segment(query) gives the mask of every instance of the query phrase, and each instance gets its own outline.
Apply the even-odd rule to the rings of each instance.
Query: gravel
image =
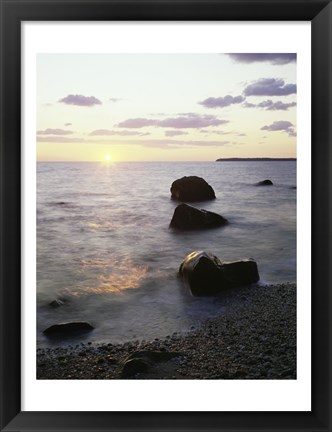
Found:
[[[164,338],[151,341],[138,340],[120,344],[96,344],[88,343],[75,346],[37,349],[37,379],[214,379],[296,379],[296,285],[288,283],[276,285],[243,287],[224,294],[225,309],[221,316],[197,324],[196,328],[185,334],[175,333]]]

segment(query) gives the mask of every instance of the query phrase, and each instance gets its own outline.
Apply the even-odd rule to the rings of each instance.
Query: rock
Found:
[[[151,366],[150,362],[146,361],[146,359],[142,358],[135,358],[133,359],[127,360],[124,365],[121,374],[121,378],[130,378],[137,374],[137,373],[146,372],[149,368]]]
[[[127,359],[128,360],[136,358],[145,358],[151,361],[151,362],[166,361],[171,359],[175,357],[178,357],[184,355],[184,354],[180,352],[168,351],[164,351],[136,351],[131,354]]]
[[[68,323],[62,323],[54,325],[51,326],[46,329],[43,333],[48,336],[55,336],[68,335],[76,332],[89,331],[93,330],[95,328],[86,322],[70,322]]]
[[[271,180],[267,179],[262,181],[261,181],[256,184],[259,186],[269,186],[273,185],[273,182]]]
[[[189,286],[193,295],[198,296],[207,296],[216,295],[228,289],[253,283],[259,281],[259,276],[256,262],[251,258],[233,262],[221,262],[218,257],[207,251],[195,251],[186,256],[179,269],[179,274]]]
[[[56,299],[49,303],[49,307],[50,306],[53,308],[57,308],[63,305],[65,303],[62,300],[58,299]]]
[[[257,282],[259,279],[259,275],[256,261],[251,258],[247,259],[243,259],[238,261],[230,262],[222,262],[222,269],[225,279],[235,286],[242,286]]]
[[[167,361],[175,357],[178,357],[184,354],[179,352],[159,351],[136,351],[129,356],[125,361],[121,374],[121,378],[128,378],[132,377],[138,373],[146,372],[156,363],[160,362]]]
[[[203,251],[195,251],[186,256],[180,267],[179,272],[180,276],[187,282],[191,290],[192,294],[197,296],[202,295],[214,295],[220,292],[223,281],[221,269],[222,262],[214,255],[209,252]]]
[[[212,228],[221,226],[226,225],[228,221],[222,216],[216,213],[210,212],[206,210],[202,209],[198,209],[189,205],[182,203],[176,207],[171,221],[169,226],[185,230],[190,230]]]
[[[171,186],[171,198],[180,201],[202,201],[206,200],[215,199],[215,193],[213,189],[203,178],[195,176],[190,176],[188,177],[183,177],[174,181]]]

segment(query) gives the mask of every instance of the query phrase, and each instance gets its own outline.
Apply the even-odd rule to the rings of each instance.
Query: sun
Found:
[[[106,162],[110,162],[112,159],[110,154],[106,154],[105,156],[105,160]]]

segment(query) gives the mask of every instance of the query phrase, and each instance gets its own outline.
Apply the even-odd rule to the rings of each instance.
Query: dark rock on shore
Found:
[[[124,365],[121,374],[121,378],[131,378],[137,374],[140,373],[147,371],[151,365],[151,363],[145,358],[134,358],[127,360]]]
[[[216,198],[215,193],[213,189],[203,178],[195,176],[191,176],[187,177],[184,177],[176,180],[172,183],[170,191],[171,191],[171,198],[180,201],[201,201],[214,199]]]
[[[233,262],[221,262],[218,257],[209,252],[203,251],[196,251],[186,256],[179,269],[179,274],[188,284],[193,295],[198,296],[207,296],[216,295],[228,289],[251,284],[259,281],[259,275],[256,262],[251,258]]]
[[[228,221],[222,216],[216,213],[211,212],[203,209],[198,209],[189,205],[182,203],[176,207],[170,225],[172,227],[185,230],[191,230],[212,228],[219,227],[225,225]]]
[[[51,326],[46,329],[45,329],[43,333],[48,336],[60,336],[64,335],[71,334],[74,332],[89,331],[93,330],[94,328],[92,325],[86,322],[68,322],[70,323],[66,323],[56,324]]]
[[[259,186],[269,186],[273,185],[273,182],[271,180],[267,179],[262,181],[261,181],[256,184]]]
[[[172,358],[181,356],[182,354],[178,352],[156,351],[136,351],[129,356],[125,361],[121,374],[121,378],[131,378],[139,373],[146,372],[151,368],[157,363],[170,360]]]

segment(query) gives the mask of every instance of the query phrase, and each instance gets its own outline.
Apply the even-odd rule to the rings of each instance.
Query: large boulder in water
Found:
[[[222,279],[221,266],[222,264],[219,258],[209,252],[203,251],[195,251],[186,256],[180,267],[179,272],[180,276],[187,282],[191,290],[192,294],[197,296],[202,295],[214,295],[220,292],[223,280]]]
[[[273,183],[270,179],[266,179],[266,180],[261,181],[256,184],[259,186],[272,186],[273,184]]]
[[[230,262],[222,262],[222,267],[223,275],[226,281],[233,286],[242,286],[257,282],[260,278],[259,275],[256,261],[251,258]]]
[[[176,180],[172,183],[170,191],[171,191],[171,198],[180,201],[201,201],[215,199],[215,193],[213,189],[203,178],[195,176],[191,176],[187,177],[184,177]]]
[[[44,334],[48,336],[66,336],[74,334],[74,333],[90,331],[94,329],[94,327],[88,323],[86,322],[70,322],[66,323],[62,323],[53,325],[44,330]]]
[[[180,267],[179,272],[180,276],[187,282],[193,295],[198,296],[207,296],[216,295],[228,289],[253,283],[259,281],[259,276],[256,262],[251,258],[233,262],[221,262],[219,258],[207,251],[195,251],[186,256]]]
[[[202,209],[198,209],[187,204],[183,203],[176,207],[171,221],[170,226],[178,229],[187,230],[204,229],[218,227],[225,225],[228,221],[222,216],[216,213],[210,212],[206,210]]]

